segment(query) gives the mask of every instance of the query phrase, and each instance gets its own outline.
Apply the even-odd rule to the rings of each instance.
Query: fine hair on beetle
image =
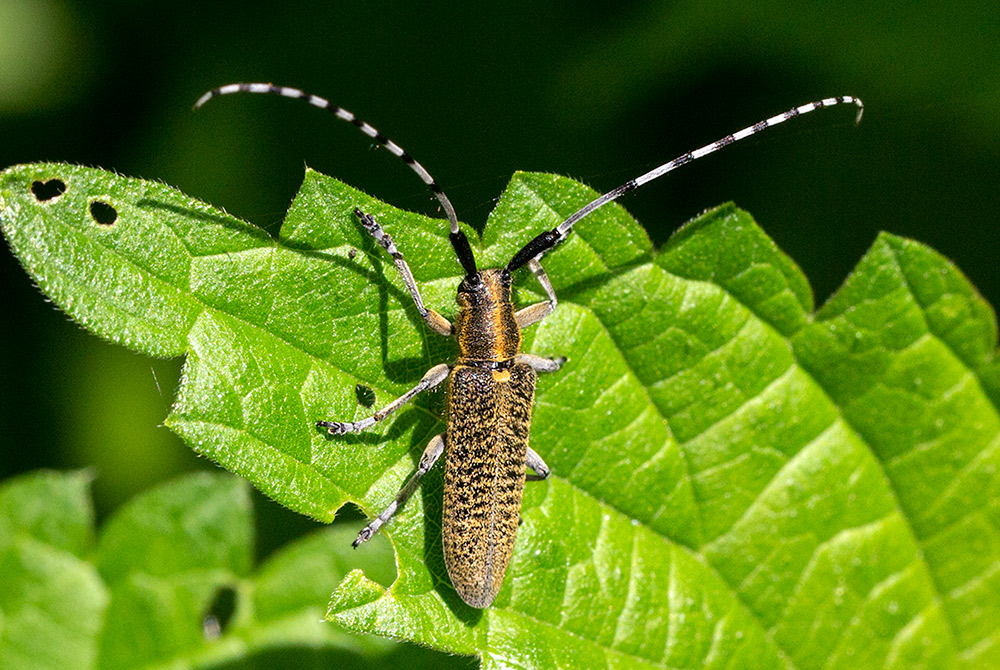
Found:
[[[196,110],[216,96],[238,93],[262,93],[303,100],[351,124],[407,164],[437,197],[449,223],[449,239],[463,272],[456,298],[459,308],[454,323],[426,305],[404,256],[374,216],[355,207],[354,213],[363,229],[390,255],[420,315],[433,332],[458,339],[459,356],[453,363],[442,363],[429,369],[415,386],[365,419],[353,422],[319,420],[316,425],[333,436],[362,431],[381,421],[419,394],[449,380],[446,431],[429,440],[415,472],[384,510],[359,532],[354,547],[367,540],[396,513],[416,489],[423,475],[444,455],[445,465],[442,517],[442,545],[448,575],[462,601],[475,608],[490,607],[499,592],[513,551],[525,481],[547,479],[551,470],[529,444],[529,432],[537,373],[557,372],[566,358],[548,358],[521,352],[521,330],[546,318],[557,308],[557,296],[539,260],[565,240],[577,222],[599,208],[681,166],[790,119],[831,105],[855,104],[859,123],[864,109],[860,99],[850,96],[828,98],[796,107],[745,128],[663,164],[592,200],[551,230],[543,231],[525,243],[502,268],[479,269],[451,202],[425,168],[391,140],[347,110],[298,89],[263,83],[237,83],[210,90],[195,103]],[[527,265],[546,294],[546,300],[516,310],[511,301],[512,273]]]

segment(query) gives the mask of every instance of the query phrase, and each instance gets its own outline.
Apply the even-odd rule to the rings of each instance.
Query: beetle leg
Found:
[[[449,365],[444,363],[433,367],[426,373],[417,385],[392,402],[375,412],[373,416],[354,422],[339,422],[321,421],[317,422],[317,428],[326,428],[330,435],[336,435],[362,431],[381,421],[397,409],[408,402],[414,397],[420,393],[436,386],[447,378],[451,370]]]
[[[353,211],[367,232],[390,254],[421,316],[432,330],[440,334],[448,336],[453,334],[453,325],[444,317],[434,310],[425,307],[412,273],[402,254],[398,249],[392,239],[376,221],[372,215],[363,212],[357,208]]]
[[[551,473],[550,469],[544,461],[534,450],[529,447],[526,454],[526,464],[533,470],[535,474],[530,474],[526,475],[526,481],[538,481],[547,479]]]
[[[553,372],[559,370],[566,361],[566,357],[548,358],[530,354],[521,353],[516,356],[516,362],[527,364],[533,369],[538,372]]]
[[[548,298],[546,302],[537,303],[524,308],[515,313],[516,324],[521,328],[537,323],[546,317],[554,311],[558,303],[554,289],[545,271],[537,259],[533,258],[527,264],[542,286]]]
[[[379,515],[360,531],[359,535],[351,545],[355,547],[371,538],[399,509],[405,503],[415,490],[421,478],[436,462],[444,450],[444,436],[440,434],[430,440],[422,455],[416,472],[397,494],[395,498]]]

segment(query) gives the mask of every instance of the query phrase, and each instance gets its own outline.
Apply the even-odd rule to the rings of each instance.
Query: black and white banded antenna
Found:
[[[518,251],[504,268],[508,274],[530,262],[533,273],[545,275],[538,262],[542,256],[563,241],[577,222],[599,208],[640,187],[680,167],[793,118],[824,108],[842,104],[854,104],[857,109],[855,124],[861,123],[864,108],[861,99],[851,96],[840,96],[820,100],[795,107],[721,138],[696,150],[688,152],[643,174],[600,196],[578,210],[553,229],[539,234]],[[471,276],[477,273],[474,257],[467,238],[459,228],[457,216],[451,202],[429,172],[398,145],[369,124],[357,118],[353,113],[322,98],[291,87],[278,86],[268,83],[234,83],[208,91],[195,103],[194,108],[198,109],[214,97],[237,93],[273,94],[289,98],[305,100],[316,107],[333,112],[336,117],[350,123],[401,159],[419,176],[439,200],[449,222],[449,238],[467,275]]]
[[[274,85],[269,83],[233,83],[207,91],[193,106],[196,111],[214,97],[238,93],[272,94],[288,98],[305,100],[311,105],[331,112],[338,118],[351,124],[399,158],[415,172],[439,200],[449,222],[449,238],[467,275],[473,275],[477,272],[471,247],[466,237],[459,227],[456,212],[450,200],[427,170],[401,147],[368,123],[358,118],[351,112],[321,97],[310,94],[295,88]]]
[[[516,253],[506,267],[510,273],[531,260],[537,261],[540,257],[563,241],[568,235],[574,224],[595,210],[644,185],[688,163],[704,157],[738,141],[742,140],[793,118],[816,110],[841,104],[854,104],[857,108],[855,126],[861,121],[864,107],[861,100],[852,96],[839,96],[808,103],[791,109],[721,138],[696,150],[688,152],[643,174],[600,196],[578,210],[553,229],[540,234]]]

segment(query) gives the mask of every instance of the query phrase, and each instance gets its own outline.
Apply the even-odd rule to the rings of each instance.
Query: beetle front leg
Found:
[[[317,428],[325,428],[332,435],[363,431],[381,421],[397,409],[408,402],[414,397],[420,393],[436,386],[446,379],[450,373],[451,367],[447,364],[440,364],[430,369],[416,386],[378,411],[372,416],[356,422],[341,422],[317,421]]]
[[[554,311],[558,303],[554,289],[544,269],[536,257],[528,262],[529,267],[543,288],[548,298],[546,302],[537,303],[524,308],[515,313],[515,319],[520,328],[526,327],[542,320]]]
[[[441,455],[444,449],[444,436],[440,434],[430,440],[421,457],[419,465],[415,473],[412,477],[397,494],[395,498],[379,515],[360,531],[359,535],[351,545],[355,548],[372,537],[399,509],[415,491],[420,480],[427,471],[434,465]]]
[[[391,256],[421,316],[432,330],[446,336],[452,335],[454,331],[453,325],[436,311],[425,306],[415,280],[408,265],[392,239],[372,216],[357,208],[353,211],[365,229]]]

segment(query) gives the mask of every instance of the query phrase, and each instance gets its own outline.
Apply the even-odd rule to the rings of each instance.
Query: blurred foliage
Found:
[[[274,232],[301,180],[304,162],[403,207],[433,214],[434,200],[404,168],[316,110],[277,99],[231,99],[193,115],[190,104],[206,89],[236,80],[268,80],[316,91],[368,119],[423,162],[450,194],[464,220],[481,227],[509,176],[518,169],[560,172],[608,189],[662,161],[786,107],[831,94],[854,93],[867,103],[866,120],[855,130],[849,114],[833,110],[696,163],[624,200],[657,242],[701,210],[729,199],[750,210],[785,251],[802,265],[822,303],[882,229],[924,241],[955,261],[994,305],[1000,303],[994,230],[1000,203],[1000,76],[995,49],[1000,33],[995,3],[979,0],[956,6],[925,0],[906,5],[706,2],[525,3],[490,6],[447,3],[235,3],[0,0],[0,166],[44,159],[71,161],[164,181]],[[42,300],[11,254],[0,254],[5,316],[0,334],[0,477],[38,467],[96,466],[95,494],[99,516],[160,477],[204,466],[160,425],[177,382],[177,362],[151,362],[85,334]],[[268,506],[277,538],[261,537],[265,548],[307,525]]]
[[[89,493],[90,475],[83,471],[64,473],[38,470],[0,483],[0,563],[5,578],[0,585],[0,607],[4,624],[0,645],[0,667],[13,670],[171,668],[175,670],[235,668],[393,668],[466,667],[468,663],[367,636],[352,635],[322,620],[328,589],[363,559],[349,547],[352,531],[343,527],[322,529],[282,548],[260,566],[254,560],[250,486],[231,475],[200,473],[188,475],[146,491],[119,509],[97,533]],[[367,570],[386,585],[394,579],[391,548],[380,538],[363,558]]]

